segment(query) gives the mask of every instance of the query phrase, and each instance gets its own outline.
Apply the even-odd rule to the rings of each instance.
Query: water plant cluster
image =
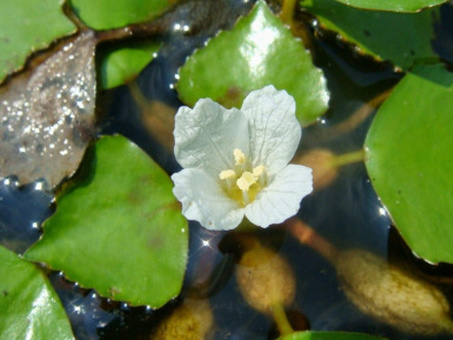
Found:
[[[136,311],[145,321],[126,337],[162,339],[335,339],[376,339],[396,334],[407,337],[447,337],[453,333],[449,276],[431,274],[445,269],[448,274],[453,258],[450,241],[453,237],[453,195],[452,118],[453,109],[452,36],[445,27],[453,16],[453,6],[445,0],[271,0],[192,0],[44,1],[25,0],[0,4],[0,120],[0,339],[64,339],[100,337],[106,325],[125,322]],[[338,327],[320,301],[307,303],[302,295],[315,273],[309,273],[311,255],[330,269],[346,306],[377,327]],[[409,269],[370,241],[367,248],[353,237],[336,238],[351,231],[330,221],[353,215],[356,203],[371,235],[396,233],[399,244],[422,269]],[[357,198],[343,211],[343,203],[350,200],[347,189],[326,204],[323,197],[335,192],[348,169],[356,167],[365,179],[372,203],[367,206]],[[372,95],[365,95],[357,109],[349,110],[341,80],[349,72],[356,88],[372,88]],[[259,327],[225,326],[225,306],[234,310],[239,319],[254,312],[262,322]],[[240,303],[216,302],[216,294],[224,288],[240,296]],[[347,57],[332,57],[336,48]],[[352,149],[340,146],[355,139]],[[372,206],[376,216],[362,212]],[[119,331],[104,338],[121,338]],[[361,235],[358,227],[350,234]]]

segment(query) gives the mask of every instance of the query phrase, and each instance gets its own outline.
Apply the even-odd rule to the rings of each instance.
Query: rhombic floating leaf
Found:
[[[172,184],[168,175],[134,144],[121,136],[101,138],[94,147],[90,167],[90,175],[75,186],[57,196],[57,211],[44,225],[44,233],[42,239],[25,254],[26,259],[45,263],[52,268],[63,271],[67,278],[77,282],[83,287],[95,288],[101,295],[116,300],[126,301],[134,305],[148,305],[156,308],[161,306],[180,292],[187,259],[187,222],[181,214],[179,205],[172,194]]]
[[[264,1],[258,1],[249,15],[240,19],[231,31],[224,31],[208,42],[207,46],[195,52],[180,70],[179,75],[180,79],[177,85],[177,89],[182,100],[190,106],[194,105],[199,98],[210,98],[226,107],[240,107],[243,100],[249,91],[262,88],[266,85],[273,85],[279,90],[284,89],[296,99],[296,115],[299,121],[305,125],[313,122],[326,111],[329,97],[322,71],[318,69],[313,65],[310,53],[305,49],[301,41],[293,37],[290,31],[283,24],[270,10]]]
[[[64,310],[56,294],[44,273],[34,265],[23,260],[5,248],[0,246],[0,339],[31,339],[36,340],[59,339],[64,340],[73,338],[71,327]]]
[[[349,7],[334,0],[304,0],[300,3],[308,12],[316,16],[321,26],[338,33],[347,41],[357,45],[361,51],[382,60],[390,61],[402,69],[407,69],[416,63],[436,60],[437,56],[430,45],[434,35],[433,26],[439,16],[438,8],[434,8],[417,13],[398,13],[371,11]],[[377,0],[373,3],[382,3],[383,1]]]
[[[75,12],[84,22],[85,24],[94,29],[101,30],[115,28],[138,22],[150,20],[163,13],[169,6],[172,0],[117,0],[113,1],[109,0],[72,0],[71,2]]]
[[[155,54],[160,47],[160,43],[138,42],[128,43],[128,44],[119,49],[111,50],[104,56],[101,67],[101,84],[104,89],[112,88],[123,84],[131,80],[153,59]]]
[[[388,209],[393,220],[405,240],[418,255],[433,262],[446,262],[453,263],[453,254],[451,244],[453,237],[453,215],[451,211],[453,204],[453,159],[452,155],[453,137],[452,131],[453,123],[453,74],[449,72],[441,65],[419,67],[405,76],[378,112],[369,131],[365,144],[367,155],[366,165],[373,185],[382,201]]]
[[[364,9],[377,10],[399,12],[416,12],[420,11],[425,8],[432,7],[448,1],[449,0],[336,0],[347,5],[355,7]]]
[[[165,0],[117,0],[113,1],[109,0],[71,0],[73,10],[78,17],[89,27],[95,30],[107,30],[121,27],[137,23],[148,22],[157,17],[170,7],[171,1]],[[101,66],[100,81],[102,88],[107,89],[121,85],[130,80],[135,76],[153,59],[153,54],[160,48],[160,43],[145,41],[134,41],[108,46],[103,45],[100,49],[100,55],[103,55]],[[102,54],[107,50],[106,55]]]

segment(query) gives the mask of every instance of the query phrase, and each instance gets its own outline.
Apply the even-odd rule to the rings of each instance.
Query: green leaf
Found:
[[[21,68],[25,62],[26,58],[33,52],[48,47],[51,42],[56,39],[69,34],[75,31],[75,27],[70,20],[66,18],[61,9],[62,0],[48,0],[44,1],[28,0],[22,0],[18,2],[14,1],[2,1],[0,5],[0,20],[1,24],[0,37],[0,82],[9,74]]]
[[[278,340],[373,340],[384,339],[382,338],[373,336],[365,334],[353,333],[341,332],[309,331],[305,331],[303,332],[297,332],[284,336],[278,338]]]
[[[418,67],[411,73],[407,74],[379,110],[368,133],[365,143],[367,154],[366,165],[375,190],[389,211],[392,218],[403,237],[412,249],[420,256],[433,262],[453,262],[453,253],[450,248],[453,237],[453,216],[450,211],[453,204],[453,159],[452,155],[453,137],[452,131],[453,123],[453,74],[447,71],[440,65]]]
[[[72,5],[76,13],[83,21],[87,25],[92,28],[100,30],[121,27],[130,24],[150,20],[163,13],[169,6],[169,0],[117,0],[113,1],[109,0],[72,0]]]
[[[0,339],[32,339],[36,340],[61,339],[73,339],[70,323],[60,302],[58,297],[43,272],[34,265],[21,259],[14,253],[0,246],[0,314]]]
[[[154,42],[133,42],[135,43],[130,43],[125,47],[108,51],[104,56],[101,67],[101,82],[104,89],[112,88],[123,84],[127,82],[137,75],[154,57],[154,56],[162,44]]]
[[[73,188],[68,189],[58,196],[56,213],[44,223],[44,234],[41,240],[24,255],[26,259],[45,263],[52,268],[64,271],[66,277],[85,287],[95,288],[100,294],[115,300],[127,301],[134,305],[148,305],[156,308],[161,306],[179,293],[181,288],[187,259],[188,237],[187,222],[180,212],[180,207],[172,193],[173,184],[167,174],[139,148],[122,136],[102,138],[95,144],[90,176]]]
[[[249,15],[240,19],[231,31],[224,31],[208,42],[207,46],[195,52],[180,70],[179,75],[180,79],[177,86],[180,97],[187,104],[193,106],[199,98],[208,97],[228,107],[239,106],[248,92],[272,84],[278,89],[284,89],[295,98],[297,109],[296,114],[301,123],[306,124],[313,122],[326,111],[329,97],[322,71],[313,66],[310,53],[304,49],[303,43],[293,37],[291,33],[271,11],[263,1],[258,1]]]
[[[417,12],[423,9],[435,6],[443,3],[449,0],[336,0],[347,5],[359,8],[373,10],[377,10],[397,12]]]
[[[115,1],[107,0],[72,0],[72,5],[76,14],[90,27],[98,30],[115,28],[124,26],[129,24],[152,20],[169,8],[171,0],[119,0]],[[153,54],[156,52],[160,45],[156,43],[142,42],[128,43],[124,48],[108,51],[102,61],[101,68],[101,84],[104,89],[108,89],[125,83],[141,71],[153,58]]]
[[[352,8],[333,0],[306,0],[301,3],[309,12],[318,17],[321,25],[328,29],[339,33],[344,39],[355,44],[364,52],[382,60],[388,60],[403,69],[409,69],[413,64],[437,60],[437,56],[431,46],[431,40],[434,36],[433,24],[439,19],[439,9],[435,8],[416,13],[398,13],[370,11]]]

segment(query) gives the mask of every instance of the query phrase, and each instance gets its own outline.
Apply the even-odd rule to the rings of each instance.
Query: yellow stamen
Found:
[[[236,176],[236,174],[234,170],[230,169],[226,170],[224,170],[220,172],[219,177],[222,180],[230,179],[234,179]]]
[[[258,165],[257,167],[253,168],[253,174],[257,179],[258,182],[261,187],[264,187],[266,183],[267,179],[265,168],[263,165]]]
[[[251,172],[245,171],[241,176],[236,182],[236,184],[240,190],[244,191],[248,191],[251,186],[256,183],[257,179]]]
[[[256,196],[261,189],[266,186],[267,182],[266,169],[262,164],[252,168],[252,165],[245,154],[239,149],[237,148],[233,150],[233,154],[235,162],[235,166],[230,169],[222,170],[219,174],[219,179],[220,177],[222,187],[230,198],[236,201],[243,206],[253,202]]]
[[[233,150],[234,160],[235,158],[235,164],[238,165],[243,165],[246,161],[247,159],[245,155],[240,149],[237,148]]]
[[[258,178],[262,176],[263,175],[265,171],[265,167],[262,165],[258,165],[257,167],[253,168],[253,175]]]

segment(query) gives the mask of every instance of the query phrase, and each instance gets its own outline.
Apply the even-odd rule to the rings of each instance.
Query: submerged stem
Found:
[[[359,125],[385,101],[389,96],[393,90],[393,86],[389,89],[388,89],[374,97],[354,111],[350,117],[344,121],[332,128],[335,130],[334,137],[347,133],[355,129]]]
[[[290,334],[294,332],[294,331],[288,320],[285,310],[281,302],[276,302],[276,303],[272,305],[271,310],[273,318],[277,325],[279,331],[282,336]]]
[[[328,241],[321,236],[314,230],[303,222],[297,218],[291,218],[284,223],[288,229],[301,243],[309,246],[315,250],[328,260],[334,264],[338,254],[339,250]]]
[[[173,150],[174,144],[173,130],[174,128],[174,118],[176,111],[175,109],[163,103],[156,101],[148,100],[144,95],[136,82],[134,81],[128,83],[131,95],[134,101],[140,110],[141,112],[141,117],[143,120],[147,129],[158,142],[169,150]]]
[[[336,156],[330,161],[332,166],[336,167],[340,167],[346,165],[358,162],[361,162],[365,160],[365,152],[362,148],[360,150]]]
[[[283,2],[282,9],[280,15],[281,20],[285,23],[290,25],[291,26],[293,22],[294,13],[296,4],[296,0],[284,0]]]
[[[131,24],[123,27],[105,30],[96,31],[96,37],[98,43],[107,41],[111,41],[133,39],[147,39],[152,37],[159,36],[163,35],[168,29],[168,19],[164,17],[153,21],[143,23]]]
[[[377,95],[361,106],[356,110],[345,120],[333,126],[322,129],[318,133],[313,133],[304,137],[304,141],[305,145],[319,145],[320,142],[325,142],[331,140],[348,133],[354,130],[368,118],[389,96],[393,90],[394,87],[392,87]]]

